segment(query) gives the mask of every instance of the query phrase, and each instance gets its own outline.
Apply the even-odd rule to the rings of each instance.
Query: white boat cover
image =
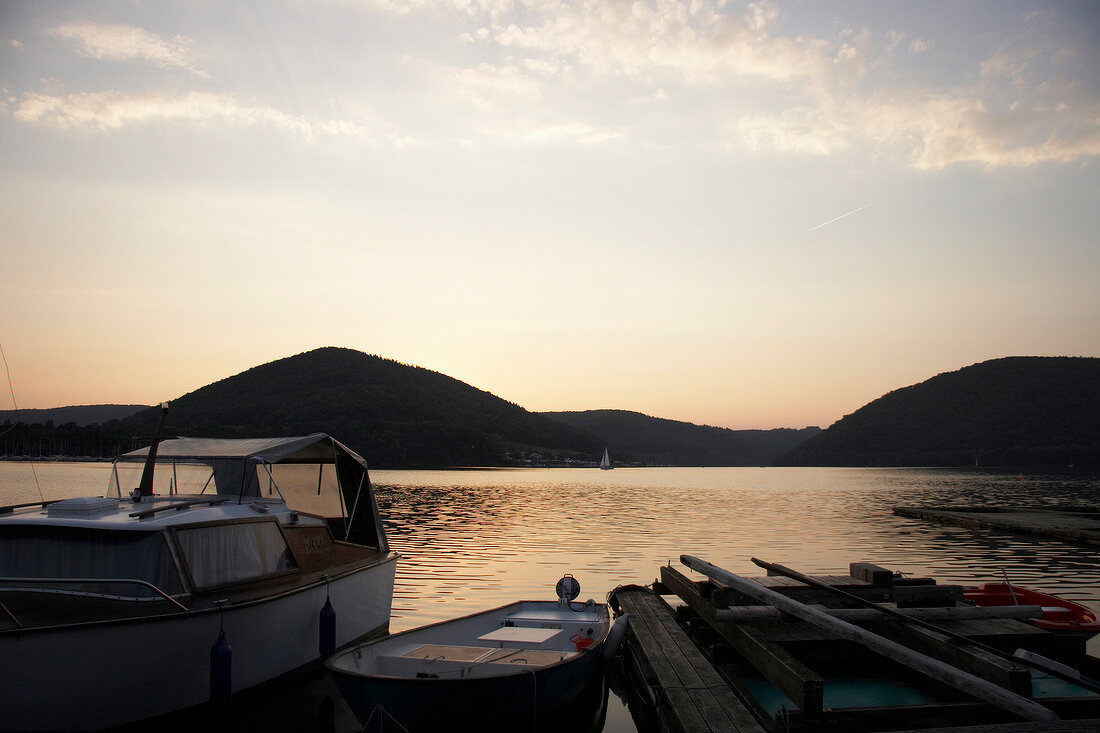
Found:
[[[356,453],[324,433],[314,433],[306,436],[262,438],[204,438],[182,437],[164,440],[159,443],[157,453],[159,457],[175,459],[192,459],[200,461],[215,459],[242,459],[257,458],[269,464],[286,463],[334,463],[338,451],[345,453],[366,468],[366,461]],[[119,461],[143,462],[149,451],[147,447],[121,455]]]
[[[263,463],[269,466],[308,465],[333,465],[342,503],[347,540],[388,552],[388,543],[383,529],[370,482],[366,460],[349,448],[325,433],[314,433],[304,436],[257,438],[204,438],[180,437],[161,441],[157,447],[157,463],[195,463],[209,465],[214,471],[215,489],[219,495],[232,495],[242,499],[262,496],[256,465]],[[117,462],[137,463],[145,461],[150,449],[146,447],[118,456]]]

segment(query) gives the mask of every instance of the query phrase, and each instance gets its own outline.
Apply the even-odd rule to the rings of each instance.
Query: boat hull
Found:
[[[172,615],[6,632],[0,636],[0,730],[95,730],[142,720],[207,703],[211,696],[211,650],[223,626],[231,649],[232,691],[238,692],[319,662],[320,611],[329,597],[336,614],[336,643],[338,648],[387,631],[391,607],[396,555],[322,583],[216,611],[191,612]]]
[[[551,721],[572,721],[578,718],[593,717],[592,697],[598,698],[604,686],[598,649],[581,655],[575,661],[536,671],[500,677],[472,678],[452,680],[381,677],[358,677],[333,673],[341,694],[366,730],[402,730],[391,725],[395,722],[408,731],[421,731],[466,729],[484,731],[541,729]]]
[[[1030,589],[998,583],[986,583],[978,586],[964,589],[964,598],[975,605],[985,606],[1037,605],[1043,608],[1043,616],[1030,622],[1036,626],[1047,630],[1063,632],[1074,632],[1090,637],[1100,632],[1100,624],[1092,611],[1080,604]]]
[[[543,729],[552,720],[567,727],[586,726],[605,686],[601,665],[611,626],[606,605],[589,603],[578,609],[553,602],[523,601],[458,619],[410,630],[348,649],[325,663],[349,706],[367,730],[391,729],[394,723],[409,731],[438,730],[445,726],[486,731],[532,729],[534,721]]]

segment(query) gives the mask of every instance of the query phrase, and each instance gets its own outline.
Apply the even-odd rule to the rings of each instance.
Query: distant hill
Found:
[[[884,395],[845,417],[820,434],[787,452],[778,462],[783,465],[918,466],[982,466],[1100,465],[1100,359],[1068,357],[1008,357],[972,365]]]
[[[329,347],[274,361],[227,378],[173,400],[166,428],[172,434],[223,437],[300,435],[316,431],[328,432],[363,455],[374,467],[487,466],[522,464],[525,459],[571,456],[594,461],[604,445],[598,438],[571,426],[541,416],[440,373],[348,349]],[[123,423],[136,434],[151,435],[160,410],[151,407]]]
[[[127,418],[146,408],[146,405],[129,405],[106,404],[100,405],[72,406],[40,409],[0,410],[0,425],[6,422],[43,423],[51,421],[56,425],[74,423],[79,426],[84,426]]]
[[[780,455],[820,432],[820,428],[760,430],[734,430],[652,417],[636,412],[617,410],[593,410],[578,412],[545,412],[540,414],[582,429],[603,439],[614,461],[638,462],[649,465],[695,466],[750,466],[769,465]]]

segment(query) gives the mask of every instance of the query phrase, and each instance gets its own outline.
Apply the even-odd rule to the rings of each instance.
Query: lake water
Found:
[[[495,606],[520,598],[554,598],[554,583],[567,572],[581,582],[581,598],[601,599],[618,584],[653,582],[660,566],[690,553],[739,574],[762,575],[749,558],[753,556],[813,574],[846,573],[849,561],[867,561],[898,571],[962,584],[1000,580],[1004,571],[1012,582],[1059,594],[1100,610],[1100,559],[1092,549],[1041,538],[941,525],[893,515],[892,506],[963,504],[1026,505],[1100,504],[1100,480],[1094,477],[969,470],[804,468],[620,468],[609,472],[596,469],[517,469],[371,472],[391,546],[400,554],[390,630],[397,631]],[[0,463],[0,505],[39,499],[34,474],[45,498],[103,494],[108,482],[110,463],[35,463]],[[634,731],[629,715],[612,696],[604,732]],[[1090,653],[1100,656],[1096,640]]]

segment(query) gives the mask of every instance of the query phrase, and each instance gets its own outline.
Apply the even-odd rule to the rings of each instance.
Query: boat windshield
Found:
[[[282,499],[291,510],[323,517],[342,517],[345,513],[335,465],[326,463],[304,464],[269,464],[259,460],[234,458],[202,460],[194,459],[158,458],[153,480],[153,490],[155,496],[219,496],[241,501],[259,499]],[[140,482],[143,466],[137,463],[117,461],[113,469],[107,497],[124,498]]]

